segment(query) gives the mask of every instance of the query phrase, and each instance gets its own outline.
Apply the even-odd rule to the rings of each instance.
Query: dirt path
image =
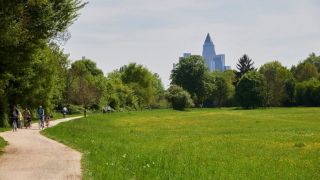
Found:
[[[0,157],[0,180],[15,179],[15,180],[26,179],[30,179],[34,180],[41,179],[45,180],[52,179],[81,179],[81,166],[80,162],[81,158],[81,154],[78,152],[62,144],[42,136],[39,132],[38,125],[37,123],[32,125],[32,129],[18,129],[18,132],[9,131],[0,133],[0,135],[10,144],[4,149],[4,153]],[[65,118],[67,119],[58,120],[50,122],[50,126],[53,126],[61,122],[68,121],[76,118]]]

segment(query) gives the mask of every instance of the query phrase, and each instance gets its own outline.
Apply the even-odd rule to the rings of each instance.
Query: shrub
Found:
[[[246,109],[260,107],[265,106],[266,102],[267,93],[266,86],[266,82],[263,76],[263,75],[258,72],[254,71],[251,71],[242,76],[236,87],[236,97],[237,101],[241,107],[246,108]]]
[[[312,80],[302,82],[297,84],[296,89],[296,96],[295,94],[297,104],[299,105],[306,106],[320,106],[320,81],[316,79],[310,79]]]
[[[69,104],[71,105],[68,106],[68,110],[69,114],[82,114],[84,110],[85,109],[81,106]]]
[[[167,91],[166,96],[167,100],[171,103],[173,109],[178,110],[185,110],[185,108],[192,107],[194,104],[191,98],[190,94],[181,87],[176,85],[171,85],[171,86]]]

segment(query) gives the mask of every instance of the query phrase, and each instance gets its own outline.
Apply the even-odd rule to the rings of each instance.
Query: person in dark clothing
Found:
[[[15,106],[13,106],[12,115],[12,124],[13,132],[16,131],[17,131],[17,127],[19,119],[19,111],[17,107]]]
[[[44,124],[45,112],[42,106],[39,106],[37,110],[37,112],[39,120],[39,129],[42,128],[43,129],[44,128]]]

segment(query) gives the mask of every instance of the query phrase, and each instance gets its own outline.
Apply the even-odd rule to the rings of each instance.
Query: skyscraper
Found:
[[[210,71],[224,71],[228,69],[230,68],[228,67],[226,67],[225,64],[225,55],[223,54],[219,54],[217,55],[215,51],[215,47],[209,33],[208,33],[205,40],[203,47],[203,50],[202,55],[205,60],[206,64],[208,67]]]

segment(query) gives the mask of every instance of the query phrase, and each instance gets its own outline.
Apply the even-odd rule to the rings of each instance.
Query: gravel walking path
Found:
[[[0,180],[14,179],[15,180],[26,180],[30,179],[35,180],[41,179],[45,180],[54,179],[81,179],[81,153],[55,141],[41,135],[37,123],[34,123],[31,129],[20,129],[16,132],[9,131],[0,133],[0,135],[8,142],[8,146],[5,147],[4,152],[0,157]],[[76,117],[72,118],[67,118],[50,122],[50,126],[53,126],[61,122],[72,120],[80,117]]]

